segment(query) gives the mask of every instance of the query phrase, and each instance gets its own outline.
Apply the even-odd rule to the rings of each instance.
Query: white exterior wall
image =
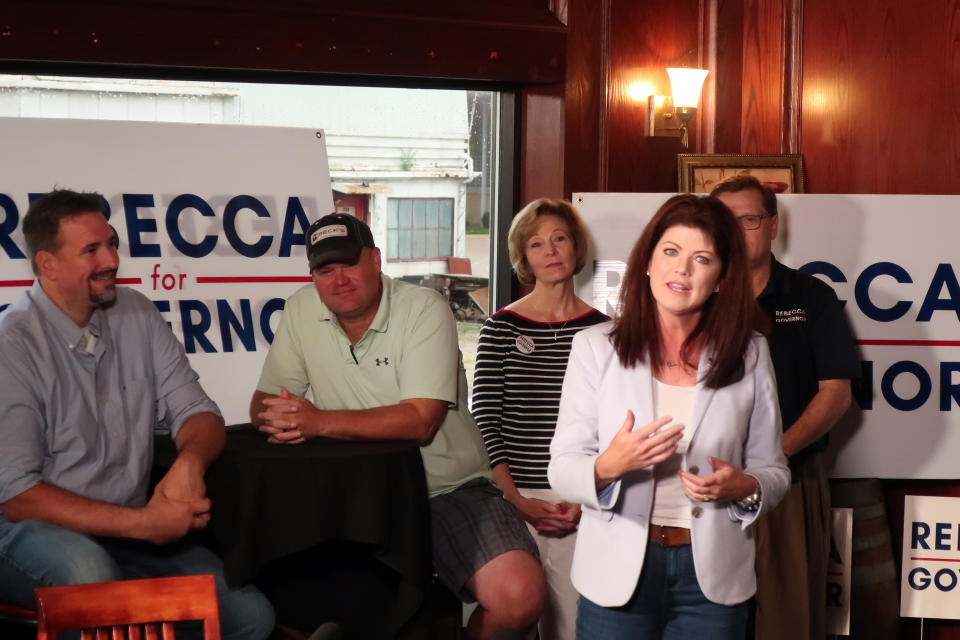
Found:
[[[385,88],[381,87],[352,87],[297,85],[237,84],[229,86],[242,90],[243,98],[239,123],[265,125],[282,123],[286,126],[320,127],[332,131],[418,138],[439,134],[456,134],[465,138],[468,133],[468,107],[465,91]]]
[[[223,124],[237,123],[239,115],[238,93],[234,88],[215,83],[185,83],[166,81],[116,81],[93,79],[69,79],[39,76],[0,76],[0,117],[35,117],[153,121]]]
[[[370,224],[376,245],[381,248],[384,272],[391,276],[398,277],[403,275],[448,272],[448,263],[446,259],[425,261],[408,260],[392,262],[387,255],[387,199],[392,198],[454,198],[453,256],[458,257],[465,257],[465,215],[466,187],[463,181],[426,179],[422,180],[411,180],[385,180],[378,183],[389,185],[389,190],[371,195],[370,202]]]
[[[473,176],[471,159],[467,153],[467,140],[461,135],[445,134],[426,134],[419,136],[406,136],[402,135],[388,136],[357,133],[345,133],[330,129],[327,133],[327,153],[337,160],[331,165],[331,171],[350,171],[359,175],[364,172],[403,172],[407,174],[429,174],[433,177],[459,177],[467,179]]]

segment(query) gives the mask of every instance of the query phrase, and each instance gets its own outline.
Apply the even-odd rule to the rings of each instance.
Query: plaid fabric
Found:
[[[503,499],[502,493],[486,478],[476,478],[448,493],[430,499],[434,565],[440,581],[464,602],[474,602],[476,597],[466,589],[466,583],[481,567],[500,554],[513,550],[524,550],[539,558],[538,550],[525,525],[513,506]]]

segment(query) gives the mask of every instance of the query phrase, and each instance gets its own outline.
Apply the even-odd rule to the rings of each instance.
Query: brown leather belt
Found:
[[[648,538],[649,542],[655,543],[663,547],[670,547],[691,544],[690,530],[688,528],[668,526],[663,526],[652,524],[649,527],[649,534]]]

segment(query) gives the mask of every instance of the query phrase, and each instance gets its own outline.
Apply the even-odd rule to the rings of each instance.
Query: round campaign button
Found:
[[[516,348],[522,353],[527,354],[532,353],[535,349],[535,344],[533,339],[525,335],[519,335],[516,339]]]

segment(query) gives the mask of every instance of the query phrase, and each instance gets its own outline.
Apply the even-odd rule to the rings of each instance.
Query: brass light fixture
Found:
[[[671,82],[672,96],[662,96],[650,95],[648,99],[647,136],[680,137],[681,143],[685,148],[689,147],[688,125],[696,113],[702,86],[708,72],[708,70],[684,68],[666,68]]]

